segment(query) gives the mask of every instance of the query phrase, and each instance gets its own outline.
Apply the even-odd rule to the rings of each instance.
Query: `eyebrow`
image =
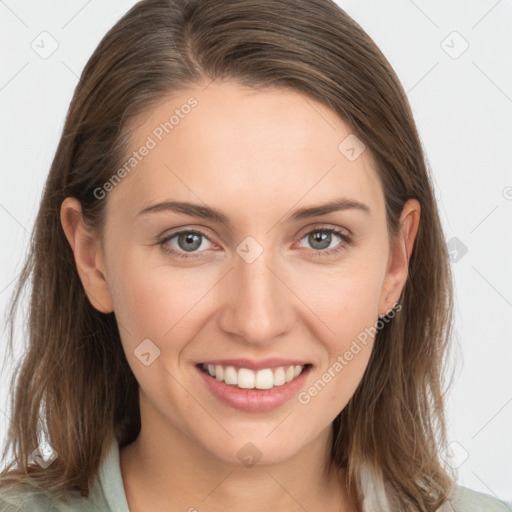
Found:
[[[220,211],[213,208],[188,202],[174,201],[164,201],[147,207],[139,212],[136,217],[158,212],[167,211],[184,214],[190,216],[216,221],[227,226],[231,225],[229,217]],[[295,221],[317,216],[325,215],[333,212],[354,209],[370,215],[372,210],[365,204],[351,199],[344,198],[336,199],[324,204],[299,209],[293,212],[288,218],[288,220]]]

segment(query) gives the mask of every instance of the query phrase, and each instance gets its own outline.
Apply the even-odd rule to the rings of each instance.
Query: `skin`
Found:
[[[212,396],[195,369],[196,362],[218,358],[296,357],[314,364],[303,390],[307,390],[350,346],[360,333],[371,326],[397,302],[407,278],[407,261],[411,255],[420,217],[420,204],[409,199],[401,214],[401,234],[390,247],[386,225],[384,195],[368,149],[351,162],[337,148],[352,131],[335,113],[315,100],[285,89],[255,91],[230,81],[194,87],[167,98],[140,119],[133,134],[133,149],[139,148],[150,133],[193,95],[199,103],[107,196],[107,218],[104,244],[83,225],[79,201],[67,197],[61,208],[61,222],[74,253],[78,272],[91,303],[101,312],[115,312],[128,362],[140,386],[141,433],[135,442],[120,450],[120,464],[130,511],[146,510],[254,511],[352,510],[344,480],[345,472],[330,466],[331,423],[353,395],[367,365],[373,343],[371,335],[366,345],[306,406],[293,399],[277,409],[261,413],[245,412],[229,407]],[[136,217],[141,209],[164,200],[188,201],[222,210],[233,224],[229,228],[215,221],[167,211]],[[207,236],[189,261],[165,253],[157,240],[180,230],[197,229]],[[352,208],[294,222],[286,218],[296,208],[318,205],[343,196],[364,203],[370,208],[370,215]],[[324,258],[314,256],[323,250],[308,234],[326,226],[352,232],[353,242],[350,246],[334,234],[328,248],[341,247],[340,251]],[[249,235],[263,248],[263,253],[250,264],[238,255],[235,248]],[[146,337],[161,349],[160,356],[146,367],[133,352]],[[246,467],[236,454],[249,441],[262,453],[255,466]],[[166,244],[187,255],[176,237]]]

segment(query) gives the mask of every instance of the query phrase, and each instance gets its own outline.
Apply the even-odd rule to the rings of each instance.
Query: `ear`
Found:
[[[396,237],[390,252],[388,261],[388,265],[379,303],[379,317],[385,316],[398,301],[408,276],[408,267],[419,225],[421,211],[421,207],[419,203],[416,199],[409,199],[405,204],[400,219],[400,230]]]
[[[94,308],[103,313],[109,313],[113,311],[112,299],[107,284],[103,253],[99,239],[84,224],[80,202],[76,198],[68,197],[61,204],[60,218],[63,229],[74,254],[77,270],[87,296]]]

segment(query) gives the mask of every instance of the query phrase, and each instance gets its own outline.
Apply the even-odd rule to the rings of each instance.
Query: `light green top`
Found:
[[[129,512],[121,474],[119,459],[119,447],[117,441],[113,441],[110,451],[100,466],[99,471],[88,497],[77,497],[64,502],[53,503],[47,496],[40,492],[17,495],[0,491],[0,512]],[[458,512],[512,512],[512,504],[507,504],[486,494],[479,493],[461,486],[457,486],[456,492],[451,502],[451,507],[447,504],[444,510]]]

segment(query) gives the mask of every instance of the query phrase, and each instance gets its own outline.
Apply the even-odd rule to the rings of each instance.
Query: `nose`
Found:
[[[219,325],[226,333],[242,337],[249,344],[262,346],[274,344],[277,338],[284,336],[290,329],[293,323],[294,311],[293,300],[294,296],[291,290],[287,287],[286,276],[272,258],[271,251],[263,251],[263,253],[250,263],[235,254],[234,267],[224,281],[222,292],[224,294],[222,310],[219,317]]]

